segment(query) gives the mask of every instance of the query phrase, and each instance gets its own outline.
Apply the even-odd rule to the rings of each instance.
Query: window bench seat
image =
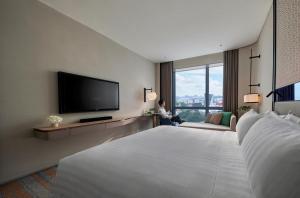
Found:
[[[213,124],[209,123],[201,122],[183,122],[181,125],[180,123],[180,127],[194,128],[203,129],[211,130],[226,131],[235,131],[236,125],[236,116],[232,114],[230,122],[230,126],[218,125]]]

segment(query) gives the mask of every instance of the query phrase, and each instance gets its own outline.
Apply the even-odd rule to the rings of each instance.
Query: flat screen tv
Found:
[[[67,113],[85,112],[94,111],[98,111],[119,110],[119,83],[117,82],[110,81],[88,77],[73,74],[62,72],[58,72],[58,78],[59,112],[60,114]]]

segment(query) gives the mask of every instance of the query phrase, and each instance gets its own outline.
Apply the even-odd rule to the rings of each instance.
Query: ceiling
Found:
[[[242,47],[249,45],[257,41],[259,35],[273,0],[39,0],[42,2],[81,23],[104,35],[125,47],[146,58],[154,62],[161,62],[186,58],[209,54]]]

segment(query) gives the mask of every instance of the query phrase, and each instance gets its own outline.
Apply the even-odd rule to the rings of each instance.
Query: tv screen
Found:
[[[78,75],[62,72],[58,72],[59,108],[59,114],[68,113],[83,112],[94,111],[119,110],[119,83],[111,81],[104,80],[88,77]]]

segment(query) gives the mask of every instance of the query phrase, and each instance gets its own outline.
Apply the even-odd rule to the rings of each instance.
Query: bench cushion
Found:
[[[181,127],[196,128],[203,129],[213,130],[226,131],[231,131],[231,128],[227,126],[221,125],[217,125],[209,123],[199,122],[182,122],[184,123],[180,124],[180,128]]]

